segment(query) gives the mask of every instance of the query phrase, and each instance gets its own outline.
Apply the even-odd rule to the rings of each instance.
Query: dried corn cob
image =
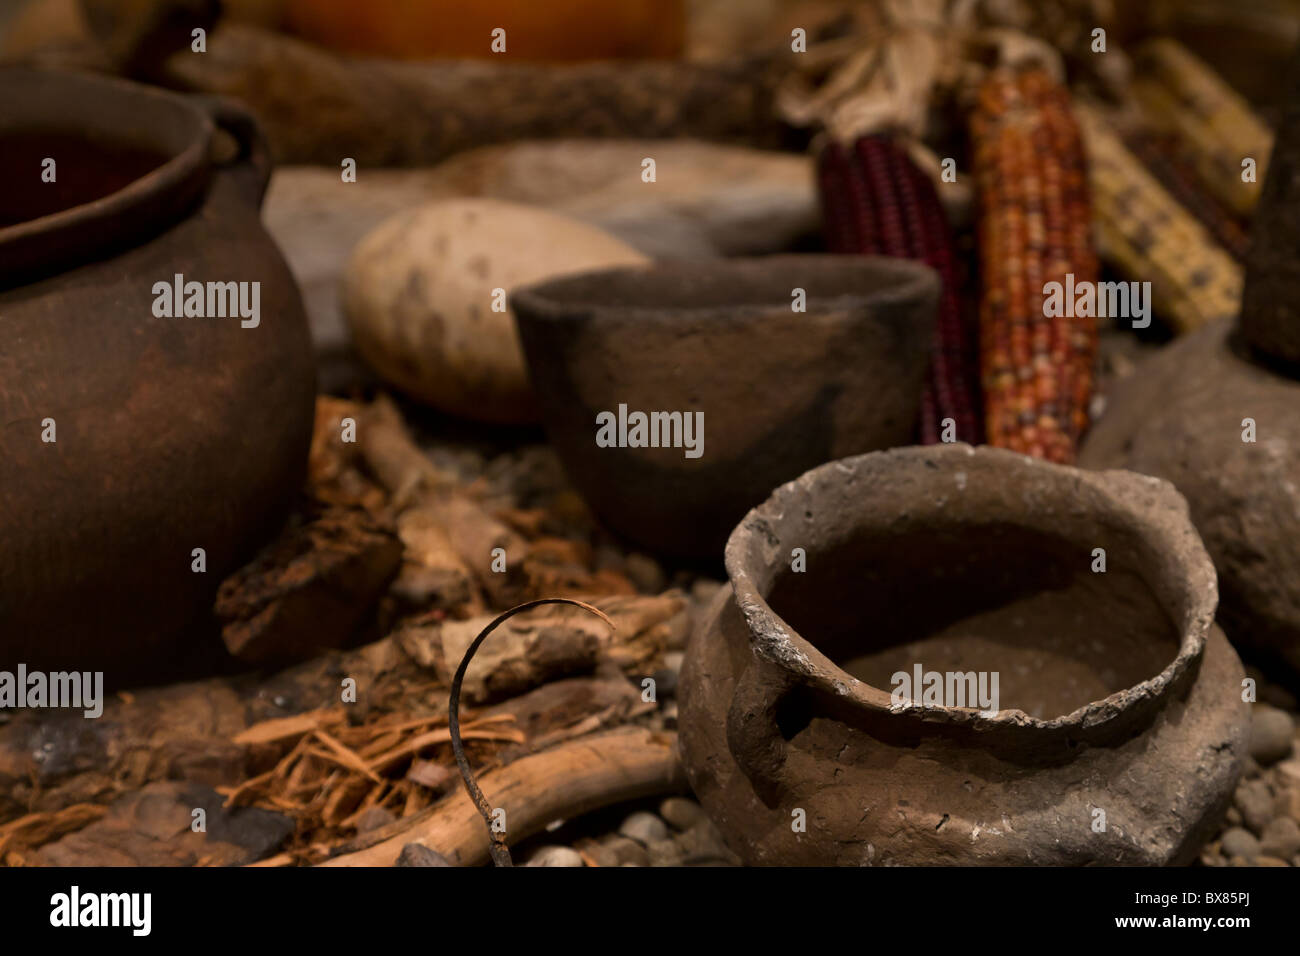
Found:
[[[1138,75],[1133,84],[1134,93],[1149,122],[1178,136],[1194,154],[1196,168],[1204,185],[1237,215],[1248,216],[1256,205],[1274,140],[1267,125],[1252,111],[1248,103],[1229,86],[1211,68],[1176,41],[1162,37],[1143,46],[1136,61]],[[1248,157],[1257,161],[1256,182],[1242,182],[1242,160]]]
[[[1156,179],[1163,184],[1172,196],[1196,218],[1237,262],[1244,263],[1250,239],[1244,225],[1215,196],[1204,189],[1185,148],[1174,135],[1139,129],[1131,131],[1123,137],[1124,143]]]
[[[1045,316],[1044,289],[1048,282],[1095,282],[1099,268],[1091,245],[1088,184],[1081,138],[1070,112],[1068,92],[1041,69],[997,68],[981,84],[971,125],[980,213],[979,233],[981,268],[980,338],[986,431],[989,443],[1055,461],[1071,462],[1087,422],[1097,338],[1095,317]]]
[[[963,317],[958,293],[957,262],[949,226],[932,182],[901,149],[884,137],[871,134],[848,146],[832,141],[819,156],[819,180],[828,248],[835,252],[880,255],[921,260],[939,272],[943,285],[929,371],[923,393],[920,426],[921,441],[929,445],[940,440],[942,420],[952,418],[956,440],[975,442],[980,440],[974,337]]]
[[[1191,214],[1176,201],[1125,146],[1103,112],[1081,104],[1076,111],[1086,142],[1099,245],[1104,256],[1127,280],[1150,281],[1156,310],[1167,317],[1179,332],[1191,331],[1217,318],[1235,316],[1241,304],[1242,269]]]

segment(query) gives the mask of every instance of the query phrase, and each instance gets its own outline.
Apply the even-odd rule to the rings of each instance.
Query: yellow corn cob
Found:
[[[1178,136],[1193,154],[1197,171],[1207,188],[1238,215],[1248,216],[1256,206],[1273,142],[1273,134],[1242,97],[1223,81],[1211,68],[1176,41],[1162,38],[1147,43],[1139,53],[1133,91],[1150,123]],[[1252,157],[1257,165],[1255,182],[1242,182],[1243,159]]]
[[[1199,222],[1168,193],[1125,146],[1103,112],[1081,103],[1075,110],[1089,156],[1089,180],[1092,192],[1094,219],[1102,255],[1129,281],[1150,281],[1156,310],[1167,317],[1178,332],[1187,332],[1218,318],[1236,316],[1241,305],[1242,269]]]

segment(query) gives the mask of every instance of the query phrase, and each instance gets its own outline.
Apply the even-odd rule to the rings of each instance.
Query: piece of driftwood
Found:
[[[591,602],[613,621],[618,635],[615,642],[608,627],[600,620],[563,604],[542,608],[504,622],[476,654],[465,675],[461,694],[471,703],[483,703],[513,696],[550,680],[593,669],[602,657],[607,656],[616,643],[623,655],[646,634],[665,625],[686,609],[682,596],[671,592],[658,596],[622,596],[591,598]],[[427,625],[412,624],[400,629],[395,638],[411,659],[435,672],[443,682],[449,683],[470,644],[494,616],[486,615],[463,621],[448,621]]]
[[[359,423],[358,442],[368,468],[390,493],[394,510],[401,514],[418,507],[419,515],[407,522],[408,538],[420,528],[436,528],[452,553],[430,555],[427,566],[437,574],[454,568],[457,564],[469,570],[494,605],[508,607],[526,598],[524,563],[529,547],[523,536],[493,516],[456,484],[456,479],[435,466],[413,440],[395,403],[382,395],[366,409]],[[435,537],[426,537],[425,544],[435,543]]]
[[[513,843],[524,840],[557,819],[575,817],[612,804],[683,790],[686,781],[675,756],[675,735],[636,728],[580,739],[522,759],[484,775],[479,782],[491,806],[504,809],[507,839]],[[462,790],[445,798],[417,823],[373,846],[326,861],[323,866],[393,866],[406,844],[415,843],[430,847],[457,866],[481,865],[488,860],[489,833],[471,800]]]
[[[415,64],[341,56],[296,39],[241,24],[222,24],[209,35],[204,55],[183,49],[164,61],[167,81],[178,88],[237,97],[254,110],[268,135],[276,162],[338,165],[351,157],[361,166],[428,165],[467,148],[513,140],[567,137],[684,137],[757,145],[777,145],[783,130],[772,109],[773,60],[730,64],[702,64],[670,60],[602,62],[567,65],[512,63],[506,55],[490,61],[437,61]]]
[[[432,494],[423,505],[432,520],[444,530],[453,549],[465,566],[471,570],[493,605],[508,607],[527,599],[527,576],[523,566],[529,550],[528,542],[519,534],[491,515],[476,501],[460,490]]]
[[[358,414],[356,440],[368,468],[389,492],[394,510],[401,511],[429,493],[455,487],[455,477],[440,470],[420,449],[410,435],[400,411],[390,397],[381,394]]]

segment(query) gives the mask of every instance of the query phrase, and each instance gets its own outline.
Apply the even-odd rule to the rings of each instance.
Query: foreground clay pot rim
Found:
[[[720,305],[641,304],[617,297],[627,295],[629,283],[642,293],[641,283],[660,274],[675,280],[687,273],[733,281],[751,275],[759,280],[771,278],[771,272],[809,267],[879,285],[869,291],[850,291],[822,297],[809,290],[805,301],[807,312],[858,309],[865,303],[906,305],[921,299],[937,285],[937,274],[920,262],[887,257],[812,253],[742,257],[696,262],[668,261],[590,270],[566,275],[511,290],[510,301],[534,318],[556,321],[616,314],[622,317],[758,318],[774,313],[789,314],[791,291],[782,287],[783,297]],[[592,298],[592,283],[600,283],[608,302]]]
[[[1140,712],[1149,711],[1190,677],[1203,654],[1217,605],[1217,578],[1211,561],[1192,525],[1186,501],[1168,481],[1121,470],[1092,472],[1050,463],[1001,449],[956,443],[879,451],[826,463],[777,488],[766,501],[749,512],[728,538],[724,558],[736,602],[748,623],[753,653],[812,687],[848,699],[867,710],[931,722],[967,725],[978,731],[1014,730],[1051,731],[1122,729]],[[998,461],[1007,469],[1039,469],[1058,477],[1064,498],[1070,484],[1087,483],[1114,506],[1109,515],[1132,522],[1155,547],[1170,555],[1184,555],[1165,574],[1180,577],[1189,585],[1190,600],[1179,617],[1161,600],[1158,582],[1142,577],[1181,636],[1178,654],[1161,672],[1146,680],[1054,718],[1040,719],[1012,707],[990,715],[974,709],[922,705],[892,706],[890,693],[851,677],[784,621],[768,604],[748,567],[766,567],[770,581],[779,572],[778,537],[771,523],[789,509],[803,509],[812,491],[822,484],[838,484],[863,465],[890,457],[928,462],[938,477],[944,473],[934,462],[977,456]],[[1181,518],[1169,526],[1127,504],[1122,493],[1127,488],[1140,500],[1153,495]],[[928,502],[909,502],[909,512],[920,516],[939,507]]]
[[[162,130],[150,128],[155,142],[164,137],[168,145],[159,155],[170,154],[164,162],[123,187],[91,201],[0,228],[0,276],[23,273],[53,249],[78,247],[69,238],[94,230],[100,250],[131,243],[133,236],[129,224],[135,210],[171,199],[181,202],[197,196],[209,177],[209,151],[215,127],[212,117],[195,101],[188,101],[174,93],[111,77],[89,76],[57,70],[14,66],[0,69],[0,83],[6,91],[6,113],[0,135],[2,142],[4,130],[21,128],[74,133],[141,145],[144,138],[133,140],[113,124],[111,117],[120,109],[146,117],[165,110],[172,116]],[[70,111],[49,117],[39,109],[51,89],[81,89],[83,95],[63,97],[72,107]],[[58,255],[60,267],[77,255]]]

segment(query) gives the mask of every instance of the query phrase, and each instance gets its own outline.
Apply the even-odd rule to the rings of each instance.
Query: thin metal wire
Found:
[[[489,833],[489,854],[495,866],[513,866],[503,830],[499,831],[493,827],[492,809],[475,780],[464,752],[459,729],[459,706],[461,686],[469,664],[480,645],[504,621],[518,613],[548,604],[564,604],[581,608],[601,618],[612,630],[616,630],[615,625],[605,613],[590,604],[570,598],[546,598],[520,604],[504,612],[487,625],[468,647],[451,683],[449,707],[449,729],[453,751],[469,796],[484,819]]]

